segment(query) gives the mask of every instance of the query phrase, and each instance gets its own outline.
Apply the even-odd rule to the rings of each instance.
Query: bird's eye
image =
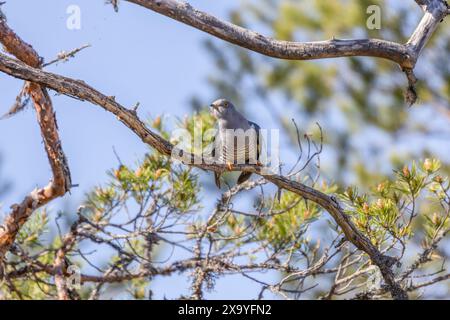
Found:
[[[226,107],[228,107],[228,102],[225,102],[224,105]]]

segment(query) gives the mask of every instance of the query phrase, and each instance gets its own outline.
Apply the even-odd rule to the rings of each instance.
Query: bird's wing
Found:
[[[249,125],[256,131],[256,135],[257,151],[257,157],[259,161],[259,155],[261,151],[262,141],[260,141],[260,134],[259,134],[261,129],[259,125],[251,121],[248,121]]]

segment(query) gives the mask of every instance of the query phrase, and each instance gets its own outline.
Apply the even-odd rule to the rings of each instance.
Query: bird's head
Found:
[[[225,99],[218,99],[213,102],[210,106],[212,115],[217,119],[221,118],[225,118],[233,112],[235,107],[232,103]]]

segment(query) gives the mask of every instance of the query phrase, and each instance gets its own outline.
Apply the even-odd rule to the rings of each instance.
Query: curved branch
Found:
[[[30,67],[0,53],[0,71],[10,75],[14,77],[34,82],[52,89],[62,94],[93,103],[116,115],[118,119],[133,131],[144,143],[148,144],[161,153],[168,156],[175,154],[179,155],[183,153],[183,158],[188,160],[186,164],[208,170],[221,172],[227,170],[227,166],[214,163],[205,159],[200,159],[196,156],[176,149],[171,143],[149,129],[145,125],[137,116],[135,111],[127,109],[115,101],[114,97],[109,97],[99,92],[82,81],[72,79]],[[345,234],[346,239],[368,255],[374,264],[378,266],[394,299],[407,299],[406,293],[395,280],[391,268],[396,259],[382,255],[378,249],[358,230],[340,206],[336,199],[303,184],[290,180],[284,176],[265,173],[259,166],[243,165],[234,165],[230,168],[234,171],[248,171],[258,174],[279,187],[286,189],[316,203],[329,213]]]
[[[126,0],[181,22],[226,41],[247,49],[275,58],[294,60],[305,60],[357,56],[368,56],[387,59],[399,64],[404,69],[413,69],[421,51],[437,27],[439,23],[449,12],[443,0],[424,0],[419,2],[426,2],[426,5],[422,6],[425,12],[424,16],[407,44],[402,44],[390,41],[378,39],[353,39],[347,40],[333,39],[325,41],[303,42],[283,41],[264,36],[258,33],[219,19],[212,15],[195,9],[188,3],[175,0]]]
[[[21,203],[12,205],[12,211],[6,218],[2,226],[0,226],[0,264],[1,262],[15,240],[16,236],[23,224],[27,221],[29,216],[38,208],[46,204],[54,199],[63,195],[70,189],[71,183],[70,173],[66,158],[63,151],[59,137],[56,119],[51,100],[46,89],[35,83],[26,83],[25,90],[30,96],[33,102],[49,162],[52,170],[53,178],[47,186],[42,188],[38,188],[32,191]],[[37,68],[41,66],[42,60],[36,52],[30,45],[26,43],[9,28],[4,19],[0,19],[0,41],[6,50],[28,65]]]
[[[141,6],[181,22],[226,41],[247,49],[272,57],[283,59],[296,60],[306,60],[330,58],[356,56],[369,56],[387,59],[395,62],[404,67],[412,67],[410,53],[405,45],[389,41],[378,39],[348,39],[350,40],[333,39],[325,41],[305,42],[296,42],[279,40],[264,36],[258,33],[219,19],[212,15],[195,9],[188,3],[175,0],[125,0]]]

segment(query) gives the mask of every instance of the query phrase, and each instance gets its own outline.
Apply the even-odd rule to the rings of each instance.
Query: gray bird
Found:
[[[255,123],[246,119],[240,112],[238,112],[233,104],[225,99],[218,99],[210,105],[212,115],[217,119],[218,131],[215,137],[214,146],[212,152],[212,156],[221,163],[226,163],[229,167],[232,163],[241,164],[255,164],[260,165],[259,161],[260,147],[259,135],[260,127]],[[251,172],[242,172],[238,179],[237,184],[241,184],[250,178]],[[220,188],[220,173],[215,173],[215,182],[218,188]],[[247,133],[243,136],[238,136],[243,132]]]

